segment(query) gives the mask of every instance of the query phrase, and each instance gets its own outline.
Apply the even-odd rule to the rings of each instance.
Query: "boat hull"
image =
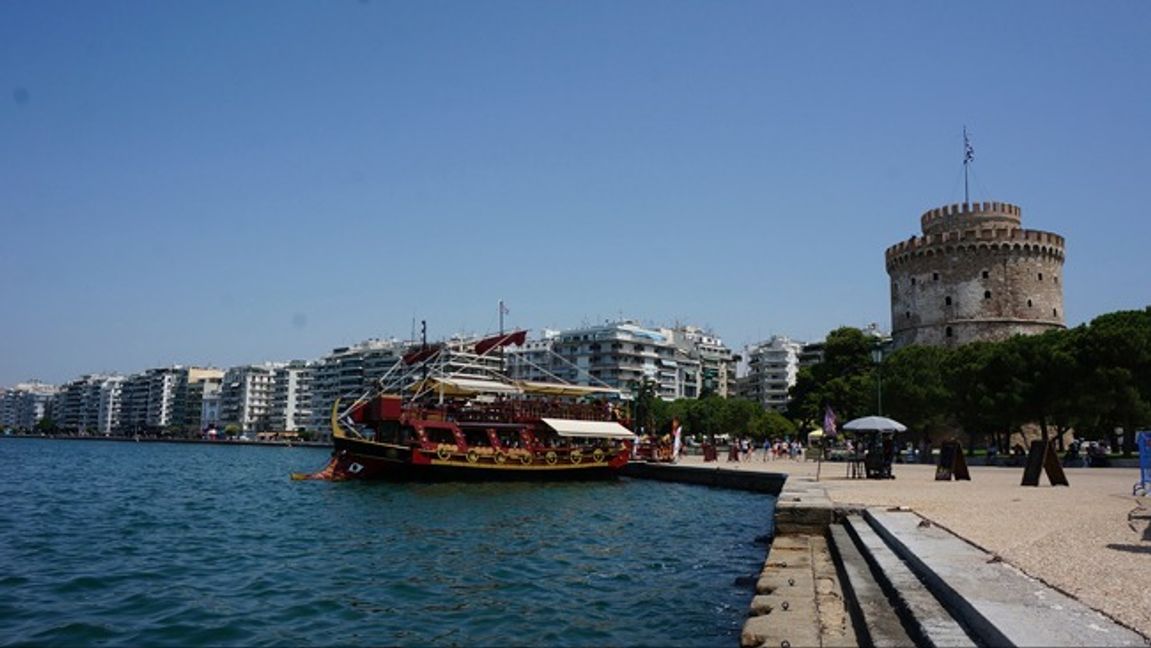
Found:
[[[600,480],[616,478],[627,463],[627,455],[608,456],[598,460],[591,456],[574,463],[568,458],[550,463],[543,456],[530,459],[530,464],[511,457],[498,464],[492,456],[481,457],[464,455],[441,458],[432,452],[409,447],[341,437],[333,438],[335,448],[331,461],[324,469],[313,475],[295,475],[296,479],[419,481],[431,482],[442,481],[551,481]]]

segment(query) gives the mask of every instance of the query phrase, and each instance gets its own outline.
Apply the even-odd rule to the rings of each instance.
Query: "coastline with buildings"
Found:
[[[374,339],[338,348],[320,359],[243,365],[223,369],[180,365],[148,369],[132,375],[86,374],[59,387],[33,380],[0,390],[0,427],[32,433],[41,421],[50,420],[55,431],[88,436],[198,437],[210,433],[233,437],[280,432],[302,433],[307,440],[325,441],[330,407],[338,397],[360,393],[389,371],[416,342]],[[655,383],[657,395],[663,400],[696,399],[709,395],[748,398],[781,412],[800,367],[819,361],[821,342],[806,344],[781,336],[748,346],[739,355],[714,333],[694,326],[656,327],[625,320],[564,330],[545,329],[521,346],[507,347],[502,359],[512,379],[615,387],[631,397],[643,381]],[[877,326],[871,325],[867,331],[879,337]]]

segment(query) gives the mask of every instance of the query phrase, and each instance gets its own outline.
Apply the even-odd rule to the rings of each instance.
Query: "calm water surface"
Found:
[[[752,591],[735,580],[757,574],[766,549],[753,540],[769,531],[774,499],[759,495],[628,479],[608,483],[476,485],[290,482],[289,471],[319,469],[328,455],[321,449],[10,439],[0,441],[0,644],[105,645],[489,645],[650,646],[735,645]]]

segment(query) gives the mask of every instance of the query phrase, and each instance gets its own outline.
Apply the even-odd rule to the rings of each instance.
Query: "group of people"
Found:
[[[765,439],[762,448],[762,461],[771,461],[785,459],[799,461],[803,459],[805,450],[802,444],[797,440]],[[756,448],[754,442],[746,437],[738,439],[733,439],[729,450],[728,461],[753,461]]]

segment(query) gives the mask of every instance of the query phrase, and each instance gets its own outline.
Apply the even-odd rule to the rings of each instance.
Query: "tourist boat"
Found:
[[[293,473],[293,479],[367,479],[451,481],[598,479],[616,475],[630,460],[635,440],[623,411],[619,389],[552,382],[519,381],[508,378],[503,369],[503,348],[525,342],[526,331],[518,331],[466,343],[459,341],[435,345],[421,344],[406,354],[381,378],[377,387],[353,399],[334,403],[330,419],[334,452],[329,462],[319,473]]]

